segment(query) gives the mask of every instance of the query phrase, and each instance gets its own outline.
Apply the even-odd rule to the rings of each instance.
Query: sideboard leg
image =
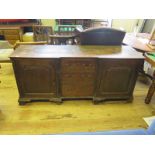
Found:
[[[27,104],[25,103],[31,102],[31,99],[19,99],[18,101],[20,106],[23,106]]]
[[[95,105],[99,105],[100,102],[104,100],[105,99],[94,97],[93,100],[93,104]]]
[[[48,101],[53,102],[54,102],[58,105],[61,105],[62,103],[62,99],[60,98],[52,98]]]
[[[27,102],[21,101],[19,101],[19,105],[22,106],[26,105]]]
[[[125,101],[128,103],[132,103],[133,101],[133,96],[130,97],[130,98]]]
[[[95,105],[98,105],[99,103],[99,101],[93,101],[94,106]]]

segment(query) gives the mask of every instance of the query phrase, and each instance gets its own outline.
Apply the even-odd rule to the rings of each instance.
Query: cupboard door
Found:
[[[16,71],[17,73],[16,78],[17,78],[19,82],[18,85],[20,92],[21,97],[43,98],[47,98],[49,97],[56,96],[56,65],[54,61],[55,60],[43,59],[21,59],[17,61],[16,62]]]
[[[110,97],[123,97],[132,95],[132,94],[135,84],[137,76],[137,65],[135,59],[134,61],[130,60],[100,60],[99,63],[99,73],[97,91],[97,96]]]

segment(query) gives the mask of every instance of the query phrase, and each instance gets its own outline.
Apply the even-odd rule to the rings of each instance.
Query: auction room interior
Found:
[[[43,135],[52,134],[135,134],[155,134],[155,38],[155,19],[0,19],[0,135],[9,134],[9,135],[16,134],[30,134],[34,135],[39,134]],[[149,130],[154,121],[153,131]]]

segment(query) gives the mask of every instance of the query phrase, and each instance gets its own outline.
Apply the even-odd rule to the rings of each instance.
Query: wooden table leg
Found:
[[[155,72],[154,70],[153,80],[151,85],[148,91],[147,95],[145,99],[145,103],[148,104],[149,104],[153,95],[155,91]]]
[[[1,66],[0,64],[0,68],[1,70]],[[1,84],[1,80],[0,82]]]

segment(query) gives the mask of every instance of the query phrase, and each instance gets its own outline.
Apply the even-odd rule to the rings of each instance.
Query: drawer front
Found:
[[[83,58],[84,59],[76,58],[72,59],[66,58],[68,59],[62,59],[61,64],[61,72],[64,73],[75,73],[79,72],[83,73],[88,72],[95,72],[96,68],[96,61],[95,59],[91,59]]]
[[[19,30],[4,30],[4,34],[7,35],[18,35],[19,34]]]
[[[19,35],[5,35],[5,39],[8,40],[19,40],[20,39]]]
[[[64,74],[64,75],[61,79],[62,95],[62,96],[67,97],[86,97],[93,96],[94,92],[95,80],[95,74],[88,73],[82,74],[71,74],[67,73],[69,74]]]
[[[3,30],[0,30],[0,35],[3,35]]]
[[[74,85],[78,85],[80,82],[85,83],[91,83],[94,79],[95,74],[91,73],[85,73],[81,74],[75,73],[71,74],[73,73],[64,73],[61,78],[62,78],[62,82],[63,84],[67,84],[74,83]],[[78,83],[75,82],[78,81]]]
[[[93,96],[94,92],[95,85],[96,71],[96,59],[82,58],[66,58],[61,60],[61,82],[62,92],[62,96],[67,97],[88,97]]]

